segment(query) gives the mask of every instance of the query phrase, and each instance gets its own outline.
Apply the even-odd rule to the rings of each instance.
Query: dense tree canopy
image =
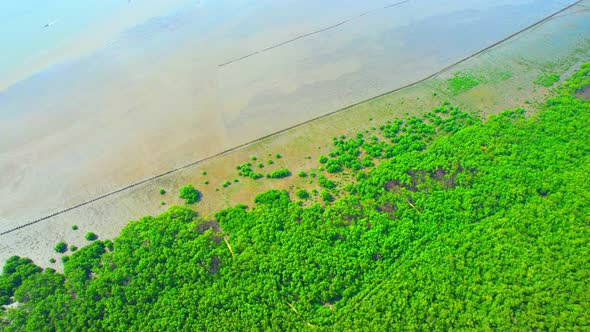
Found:
[[[337,173],[354,175],[347,178],[333,178],[339,174],[319,174],[316,188],[336,198],[333,202],[305,206],[291,199],[295,192],[273,190],[256,196],[253,207],[240,205],[217,212],[213,219],[203,219],[187,207],[172,206],[164,214],[131,222],[114,241],[96,241],[69,256],[63,275],[49,269],[43,271],[27,259],[14,257],[8,261],[0,278],[0,300],[5,304],[19,302],[2,315],[5,330],[225,330],[264,329],[279,330],[322,329],[331,330],[447,330],[451,329],[542,330],[581,330],[590,329],[590,259],[588,255],[590,236],[590,102],[575,98],[575,92],[590,84],[590,65],[586,65],[535,115],[525,119],[523,110],[510,110],[489,118],[485,124],[447,103],[422,117],[394,120],[380,126],[370,138],[366,132],[350,138],[334,138],[335,150],[321,161],[341,169]]]

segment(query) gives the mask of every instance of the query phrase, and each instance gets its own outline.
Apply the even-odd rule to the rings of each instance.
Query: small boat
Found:
[[[59,21],[57,20],[55,20],[46,24],[45,25],[44,27],[46,28],[50,27]]]

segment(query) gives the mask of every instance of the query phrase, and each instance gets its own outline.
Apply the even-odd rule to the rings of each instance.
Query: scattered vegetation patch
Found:
[[[252,179],[256,180],[263,177],[264,176],[260,173],[254,172],[251,167],[253,163],[249,162],[242,164],[237,166],[236,168],[238,171],[238,175],[241,176],[248,177]],[[259,168],[260,166],[262,164],[259,164]]]
[[[535,84],[546,87],[550,87],[560,80],[560,76],[556,74],[551,74],[543,73],[538,76],[534,82]]]
[[[479,83],[477,79],[468,73],[462,72],[456,72],[453,77],[446,80],[446,87],[450,94],[458,94],[469,90],[478,85]]]

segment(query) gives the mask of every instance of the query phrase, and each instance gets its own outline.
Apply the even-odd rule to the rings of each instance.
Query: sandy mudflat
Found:
[[[268,22],[265,29],[248,26],[248,19],[235,18],[189,43],[184,39],[194,26],[180,18],[174,27],[142,44],[132,38],[127,45],[104,49],[94,55],[41,75],[0,94],[0,131],[9,134],[0,143],[0,232],[129,184],[307,120],[422,78],[530,24],[563,6],[566,2],[541,6],[535,1],[507,2],[483,8],[484,1],[461,7],[464,2],[456,1],[440,15],[435,1],[416,1],[389,11],[375,12],[339,29],[312,36],[222,67],[226,61],[276,43],[275,35],[285,36],[287,31],[269,31],[272,22]],[[200,184],[199,169],[207,168],[212,182],[234,177],[234,166],[255,150],[285,150],[290,141],[304,140],[298,146],[330,143],[323,140],[356,123],[353,113],[365,120],[369,110],[358,108],[324,122],[312,123],[231,154],[159,179],[3,236],[0,247],[0,260],[15,254],[32,257],[43,266],[53,256],[52,247],[59,239],[81,246],[85,231],[94,231],[104,238],[115,236],[127,221],[148,214],[155,214],[177,201],[173,196],[178,186],[190,182]],[[456,102],[493,112],[522,103],[542,91],[529,84],[548,61],[570,61],[571,67],[588,53],[575,53],[575,46],[587,41],[588,13],[581,8],[573,9],[494,50],[494,56],[485,53],[463,65],[462,69],[506,62],[511,71],[520,71],[529,81],[514,83],[515,96],[497,92],[499,85],[488,84],[457,98]],[[238,188],[215,196],[212,185],[199,209],[206,213],[246,197]],[[436,79],[422,85],[419,93],[405,91],[384,97],[391,101],[403,99],[404,94],[431,95]],[[419,106],[410,101],[394,110],[400,115],[409,110],[426,109],[438,100]],[[162,43],[173,38],[166,33],[172,33],[179,46],[172,51],[162,47]],[[439,35],[442,28],[438,22],[454,19],[457,23]],[[262,182],[249,188],[248,192],[267,189],[269,185]],[[165,187],[171,194],[162,198],[156,191]],[[71,231],[72,223],[80,226],[78,231]],[[490,106],[481,100],[497,100]],[[147,47],[147,54],[137,43]]]

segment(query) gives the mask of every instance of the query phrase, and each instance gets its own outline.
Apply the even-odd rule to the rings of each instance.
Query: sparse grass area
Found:
[[[470,74],[465,72],[456,72],[453,77],[448,79],[445,87],[448,92],[453,95],[457,95],[458,94],[469,90],[479,84],[478,80]]]
[[[560,80],[560,76],[556,74],[550,74],[544,73],[540,75],[539,75],[535,81],[534,82],[535,84],[540,85],[546,87],[550,87],[552,86]]]

